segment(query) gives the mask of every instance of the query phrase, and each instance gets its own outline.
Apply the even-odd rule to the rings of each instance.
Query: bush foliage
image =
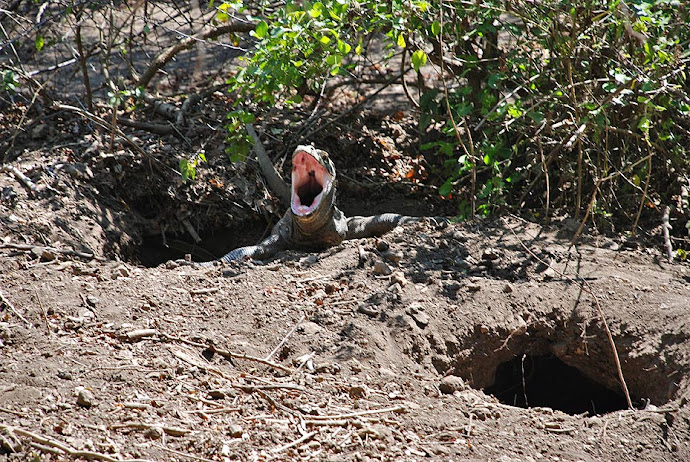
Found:
[[[442,153],[447,180],[440,188],[441,195],[460,194],[464,199],[463,214],[488,213],[503,205],[548,209],[566,207],[577,215],[589,210],[603,217],[616,212],[631,225],[639,220],[639,210],[678,202],[681,185],[687,185],[690,117],[687,72],[690,45],[689,6],[677,1],[561,1],[515,2],[505,1],[393,2],[326,0],[315,2],[291,2],[273,11],[264,10],[253,34],[257,41],[242,70],[229,81],[234,91],[264,107],[299,103],[307,92],[318,94],[333,76],[359,76],[367,45],[384,41],[384,58],[392,62],[405,53],[413,70],[420,74],[419,120],[421,150]]]
[[[169,120],[183,121],[181,114],[174,118],[174,79],[169,69],[178,55],[201,43],[231,51],[219,65],[235,102],[224,122],[229,130],[228,152],[234,160],[244,158],[251,145],[243,126],[277,107],[311,110],[323,95],[346,83],[360,89],[376,67],[380,86],[401,83],[401,75],[413,90],[405,87],[418,126],[409,133],[444,181],[438,184],[439,194],[461,199],[460,215],[489,214],[500,208],[526,209],[543,218],[565,210],[576,217],[592,216],[618,230],[634,230],[642,215],[655,217],[660,206],[671,206],[676,219],[689,216],[690,95],[687,70],[690,53],[690,9],[686,2],[674,0],[478,1],[331,0],[272,2],[212,1],[199,7],[151,1],[128,5],[99,1],[67,0],[58,2],[14,0],[0,11],[3,36],[0,46],[0,104],[19,102],[30,108],[41,100],[34,95],[52,93],[48,101],[75,100],[75,93],[61,96],[60,84],[51,85],[53,76],[70,69],[72,80],[82,78],[84,91],[77,106],[108,116],[107,109],[129,114],[153,103],[150,87],[165,74],[168,81]],[[187,155],[178,160],[184,179],[194,179],[201,158]],[[16,132],[1,144],[4,162],[14,157]],[[36,94],[21,93],[28,87]]]

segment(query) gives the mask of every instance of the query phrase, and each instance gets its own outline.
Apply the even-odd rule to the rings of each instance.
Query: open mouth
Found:
[[[318,208],[325,193],[330,190],[332,183],[332,177],[321,163],[306,151],[301,150],[293,155],[292,164],[292,174],[291,207],[294,214],[300,216],[307,216],[311,214]]]

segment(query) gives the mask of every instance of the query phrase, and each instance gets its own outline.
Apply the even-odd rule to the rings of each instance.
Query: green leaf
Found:
[[[403,34],[402,33],[398,35],[397,42],[398,46],[399,46],[402,48],[406,48],[406,42]]]
[[[643,116],[640,120],[637,126],[640,130],[644,132],[648,132],[651,125],[651,122],[649,118],[645,116]]]
[[[326,45],[328,45],[331,41],[330,37],[323,35],[319,40],[321,44]]]
[[[434,21],[431,25],[431,31],[432,35],[436,36],[440,35],[441,31],[441,26],[439,22],[440,21]]]
[[[450,195],[453,187],[450,179],[448,179],[444,184],[439,187],[439,194],[442,196],[446,197]]]
[[[337,45],[338,51],[343,55],[347,55],[350,51],[352,46],[348,44],[348,43],[341,40],[338,40]]]
[[[308,12],[310,17],[313,18],[317,18],[321,16],[323,12],[324,8],[324,4],[320,2],[316,2]]]
[[[422,50],[417,50],[412,54],[411,61],[412,65],[415,71],[419,72],[421,67],[425,65],[427,61],[427,57],[426,53]]]
[[[254,36],[260,39],[264,38],[266,35],[268,31],[268,24],[264,21],[262,21],[257,24],[255,31],[253,33]]]
[[[245,124],[255,123],[255,118],[254,114],[247,112],[241,111],[240,116],[240,120]]]
[[[45,44],[44,39],[41,35],[37,35],[36,39],[35,40],[35,44],[36,50],[40,52],[43,48]]]

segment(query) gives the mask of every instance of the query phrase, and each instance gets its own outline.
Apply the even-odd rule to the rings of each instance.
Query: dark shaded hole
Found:
[[[539,356],[523,355],[501,364],[497,369],[495,383],[484,391],[498,398],[502,403],[518,407],[547,407],[573,415],[587,413],[591,415],[603,414],[620,410],[627,409],[627,404],[623,396],[587,377],[577,369],[566,364],[552,355]]]
[[[236,248],[249,245],[255,245],[271,231],[268,225],[262,220],[249,220],[231,228],[227,228],[201,234],[202,241],[195,244],[189,235],[176,236],[168,235],[164,241],[160,234],[151,235],[144,237],[137,256],[140,264],[147,267],[155,267],[169,260],[184,259],[186,254],[190,254],[193,261],[207,261],[217,259]]]
[[[316,196],[322,192],[323,188],[316,180],[314,171],[310,171],[308,180],[304,183],[299,185],[296,191],[300,199],[301,205],[307,206],[311,206],[315,200]]]

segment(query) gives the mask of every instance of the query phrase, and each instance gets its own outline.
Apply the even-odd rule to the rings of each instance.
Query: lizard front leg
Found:
[[[413,217],[390,213],[383,214],[366,217],[360,216],[356,216],[347,218],[347,228],[346,239],[354,239],[372,237],[382,235],[402,224],[413,223],[417,223],[423,219],[419,217]]]
[[[233,250],[229,252],[222,257],[216,260],[205,262],[198,262],[194,265],[208,267],[214,266],[216,262],[220,262],[227,263],[245,258],[249,258],[257,260],[264,260],[272,257],[279,252],[288,248],[287,241],[279,234],[272,234],[263,241],[256,245],[241,247]]]

